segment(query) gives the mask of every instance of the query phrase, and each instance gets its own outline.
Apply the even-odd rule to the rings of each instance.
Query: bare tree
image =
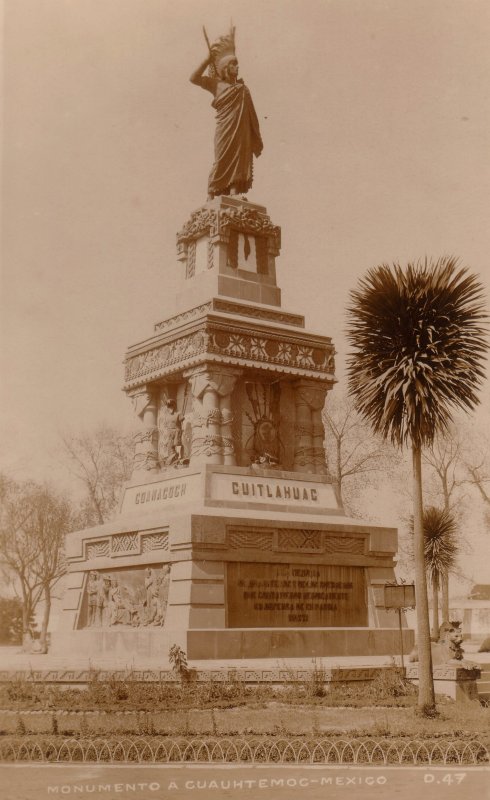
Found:
[[[374,482],[394,465],[396,458],[392,448],[380,437],[374,434],[369,426],[355,410],[353,399],[343,394],[333,394],[328,396],[323,415],[326,436],[325,443],[326,458],[329,474],[337,488],[341,501],[351,513],[355,512],[356,498],[361,488],[368,481]]]
[[[46,486],[40,486],[34,483],[17,483],[3,477],[0,482],[1,511],[0,516],[0,556],[4,575],[19,593],[22,599],[22,622],[24,647],[29,648],[31,639],[30,622],[40,600],[44,599],[44,610],[40,641],[40,652],[47,652],[47,632],[51,608],[51,600],[53,588],[65,572],[63,553],[64,535],[69,530],[71,519],[71,506],[68,500],[57,495]]]
[[[462,458],[466,474],[465,479],[466,483],[475,487],[488,510],[490,510],[490,444],[488,436],[478,427],[476,436],[474,429],[466,432],[465,441],[465,446],[463,450]]]
[[[106,425],[101,425],[92,432],[84,432],[76,435],[67,433],[62,436],[62,450],[67,459],[68,467],[84,489],[84,493],[78,518],[78,527],[88,527],[103,523],[110,519],[118,503],[121,488],[125,480],[129,479],[131,473],[133,453],[133,440],[131,436],[125,436],[116,429]]]

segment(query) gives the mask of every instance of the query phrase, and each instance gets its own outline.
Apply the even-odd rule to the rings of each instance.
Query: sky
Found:
[[[176,260],[175,235],[194,209],[204,203],[213,150],[214,116],[208,93],[189,83],[189,75],[207,54],[202,25],[212,40],[235,24],[240,73],[252,93],[265,145],[248,198],[266,206],[273,222],[282,227],[282,253],[276,264],[285,309],[306,314],[307,328],[334,337],[339,385],[342,390],[346,351],[345,328],[349,292],[368,269],[377,264],[454,254],[489,286],[490,108],[490,4],[483,0],[146,0],[7,0],[3,4],[3,94],[1,346],[0,468],[16,478],[66,480],[56,452],[60,433],[92,428],[103,421],[129,428],[132,417],[131,404],[122,391],[125,348],[151,334],[154,323],[171,315],[180,263]],[[483,414],[488,404],[488,388],[483,393]]]

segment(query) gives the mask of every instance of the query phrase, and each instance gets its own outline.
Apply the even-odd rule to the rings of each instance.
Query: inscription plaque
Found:
[[[362,627],[368,625],[368,615],[365,567],[325,565],[237,563],[228,563],[227,568],[227,595],[228,627],[253,628],[274,627]]]

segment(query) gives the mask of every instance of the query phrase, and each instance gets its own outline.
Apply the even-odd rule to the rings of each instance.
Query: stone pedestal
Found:
[[[481,669],[475,664],[471,662],[459,661],[449,661],[444,664],[436,665],[433,669],[434,691],[438,694],[446,695],[456,701],[469,700],[479,700],[477,681],[481,675]],[[406,670],[406,677],[418,685],[418,664],[408,666]]]
[[[69,572],[60,632],[52,636],[54,652],[118,651],[142,648],[150,655],[166,658],[170,645],[179,644],[191,659],[395,655],[400,647],[397,618],[383,610],[383,584],[394,579],[397,531],[346,517],[328,477],[324,458],[322,412],[326,394],[334,384],[334,347],[329,337],[305,331],[303,316],[282,310],[274,263],[280,248],[280,229],[270,221],[265,208],[236,198],[214,198],[193,214],[177,237],[182,283],[175,316],[155,325],[153,336],[127,350],[125,390],[132,399],[140,429],[136,436],[134,473],[124,492],[119,516],[111,523],[67,536]],[[405,630],[404,650],[410,652],[413,632]]]

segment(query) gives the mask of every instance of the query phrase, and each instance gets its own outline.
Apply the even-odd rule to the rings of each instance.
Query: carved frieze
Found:
[[[214,209],[203,207],[192,213],[189,220],[177,234],[177,247],[181,246],[201,236],[206,233],[210,236],[215,236],[217,232],[218,222],[218,212]]]
[[[331,376],[335,367],[333,346],[329,343],[312,341],[306,342],[296,337],[291,339],[286,334],[263,332],[259,335],[235,327],[211,323],[205,328],[159,345],[139,354],[129,356],[126,362],[125,377],[128,389],[140,382],[151,380],[203,362],[211,357],[215,360],[240,365],[245,362],[249,365],[272,365],[286,373]]]
[[[137,533],[124,533],[122,534],[117,534],[112,536],[111,543],[111,552],[118,554],[139,552],[139,541]]]
[[[335,553],[364,554],[366,541],[365,537],[348,537],[330,536],[326,535],[324,545],[326,553]]]
[[[114,534],[109,538],[93,541],[89,541],[85,543],[85,559],[89,560],[97,558],[112,557],[116,557],[120,555],[144,553],[155,550],[168,550],[169,546],[168,541],[168,531],[158,531],[160,532],[148,533],[128,532],[126,533]]]
[[[109,539],[102,540],[93,542],[87,542],[85,545],[85,557],[87,560],[100,557],[105,557],[110,555],[110,543]]]
[[[272,549],[274,532],[269,529],[251,528],[237,528],[228,529],[227,540],[228,546],[233,549],[251,548],[266,551],[271,551]]]
[[[365,553],[365,536],[350,537],[346,536],[332,536],[324,531],[313,529],[263,528],[249,527],[245,528],[235,527],[229,527],[227,531],[227,544],[231,549],[250,548],[278,552],[312,552],[334,554],[357,554],[361,555]]]
[[[281,529],[278,536],[278,550],[311,551],[323,551],[322,531],[311,530]]]
[[[168,532],[161,531],[163,532],[144,534],[141,537],[141,550],[143,553],[157,550],[169,550]]]

